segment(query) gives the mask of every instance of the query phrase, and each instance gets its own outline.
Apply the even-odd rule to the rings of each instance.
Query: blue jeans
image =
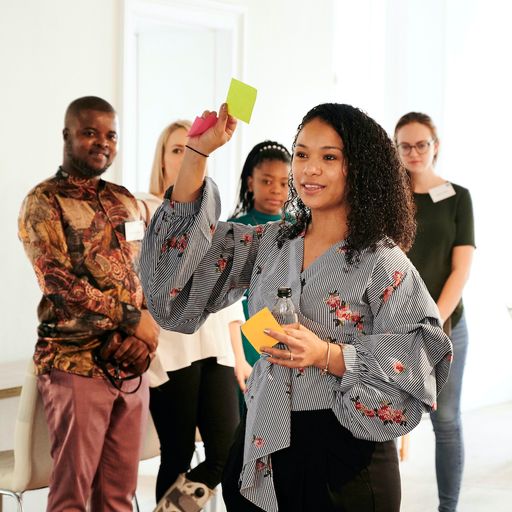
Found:
[[[464,314],[452,331],[451,339],[453,344],[454,357],[448,380],[438,396],[437,411],[430,413],[436,440],[436,471],[439,500],[439,512],[456,512],[461,485],[464,463],[464,448],[462,426],[460,410],[460,401],[463,377],[468,345],[468,334]]]

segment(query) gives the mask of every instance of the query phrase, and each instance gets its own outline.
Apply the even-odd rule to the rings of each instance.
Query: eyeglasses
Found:
[[[420,141],[413,145],[406,143],[401,143],[397,145],[398,151],[401,155],[408,156],[411,152],[413,148],[416,149],[417,153],[421,155],[426,153],[429,149],[431,145],[436,141],[432,140],[429,140],[427,141]]]

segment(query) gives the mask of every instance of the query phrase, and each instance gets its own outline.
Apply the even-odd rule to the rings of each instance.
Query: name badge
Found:
[[[136,221],[125,222],[125,237],[126,241],[135,241],[142,240],[144,233],[144,227],[145,229],[144,223],[141,219]]]
[[[442,184],[429,190],[429,194],[433,202],[436,203],[443,200],[448,198],[454,196],[456,193],[451,183],[447,182],[447,183]]]

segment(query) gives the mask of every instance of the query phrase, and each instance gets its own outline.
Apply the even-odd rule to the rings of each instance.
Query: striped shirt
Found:
[[[441,329],[437,308],[415,268],[399,248],[380,244],[375,251],[363,251],[357,263],[347,264],[343,242],[334,245],[302,272],[304,238],[298,237],[279,246],[276,240],[280,227],[278,222],[255,227],[230,222],[218,222],[220,202],[216,185],[207,177],[202,195],[196,202],[187,204],[165,201],[155,215],[146,233],[141,254],[142,281],[149,307],[154,317],[163,328],[193,333],[207,316],[239,299],[248,287],[249,314],[274,305],[278,287],[290,287],[300,323],[324,340],[345,344],[343,353],[347,370],[341,378],[331,375],[322,375],[318,368],[290,369],[271,364],[262,357],[256,364],[247,385],[246,402],[248,408],[243,467],[240,479],[240,491],[249,500],[267,511],[277,511],[277,503],[272,479],[271,454],[290,445],[290,411],[331,409],[344,427],[350,430],[355,437],[375,441],[386,441],[405,434],[417,425],[423,412],[434,409],[437,394],[447,378],[452,354],[451,342]]]

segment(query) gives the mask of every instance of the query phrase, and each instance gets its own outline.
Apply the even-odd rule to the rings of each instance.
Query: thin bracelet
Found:
[[[322,370],[321,368],[321,373],[322,375],[326,375],[329,373],[329,369],[330,353],[331,345],[330,341],[327,341],[327,353],[325,366]]]
[[[203,153],[192,147],[188,145],[185,145],[185,147],[204,157],[207,158],[210,156],[208,155]]]

